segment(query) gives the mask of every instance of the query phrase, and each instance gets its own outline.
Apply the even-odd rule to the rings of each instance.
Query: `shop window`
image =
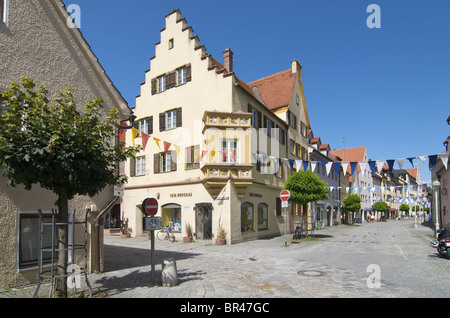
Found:
[[[250,203],[243,203],[241,206],[241,231],[244,232],[253,231],[253,205]]]
[[[169,204],[161,207],[161,211],[162,225],[164,227],[168,226],[172,227],[175,232],[181,232],[182,230],[182,223],[181,206],[177,204]]]
[[[258,205],[258,230],[263,230],[268,229],[268,207],[266,204],[262,203]]]

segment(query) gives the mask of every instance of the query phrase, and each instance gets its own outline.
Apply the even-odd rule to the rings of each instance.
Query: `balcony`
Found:
[[[253,182],[252,173],[253,164],[218,163],[209,163],[204,165],[201,169],[204,174],[203,184],[213,198],[216,199],[229,180],[231,181],[235,187],[239,198],[241,198],[245,194],[246,190]]]

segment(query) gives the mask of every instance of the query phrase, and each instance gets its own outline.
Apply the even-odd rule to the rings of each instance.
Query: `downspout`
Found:
[[[114,197],[114,199],[96,216],[94,224],[93,246],[95,246],[93,256],[94,263],[93,261],[93,267],[92,271],[96,273],[100,272],[101,259],[100,252],[101,247],[100,236],[100,220],[103,216],[117,201],[119,197]],[[136,117],[132,112],[129,119],[131,125],[125,126],[121,126],[118,130],[127,130],[132,128],[134,124]],[[119,170],[116,168],[116,176]]]
[[[100,254],[101,245],[100,242],[100,220],[103,216],[116,202],[118,198],[119,197],[114,197],[114,199],[96,216],[94,224],[94,244],[96,244],[96,248],[94,248],[94,253],[93,258],[95,261],[94,265],[93,272],[97,273],[100,272],[101,259]]]

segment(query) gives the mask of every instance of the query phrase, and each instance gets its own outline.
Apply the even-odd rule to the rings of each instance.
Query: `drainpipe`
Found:
[[[94,259],[92,271],[96,273],[100,272],[101,258],[100,251],[101,247],[100,240],[100,220],[103,216],[117,201],[119,197],[114,197],[114,199],[102,210],[98,214],[95,219],[94,226],[93,242],[92,246],[94,246],[92,258]],[[136,117],[132,112],[129,119],[131,125],[125,126],[121,126],[118,130],[127,130],[132,128],[134,124]],[[116,174],[118,174],[118,167],[116,170]]]
[[[101,266],[100,258],[101,260],[100,253],[101,246],[100,241],[100,220],[103,216],[116,202],[118,198],[119,197],[116,197],[96,216],[94,224],[94,234],[93,245],[95,248],[93,249],[94,253],[93,257],[94,261],[93,272],[97,273],[100,272],[100,264]]]

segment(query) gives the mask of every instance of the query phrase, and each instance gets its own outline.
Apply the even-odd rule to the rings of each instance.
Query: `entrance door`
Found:
[[[196,211],[195,220],[195,228],[197,239],[212,239],[212,203],[196,203],[195,206],[195,213]]]

